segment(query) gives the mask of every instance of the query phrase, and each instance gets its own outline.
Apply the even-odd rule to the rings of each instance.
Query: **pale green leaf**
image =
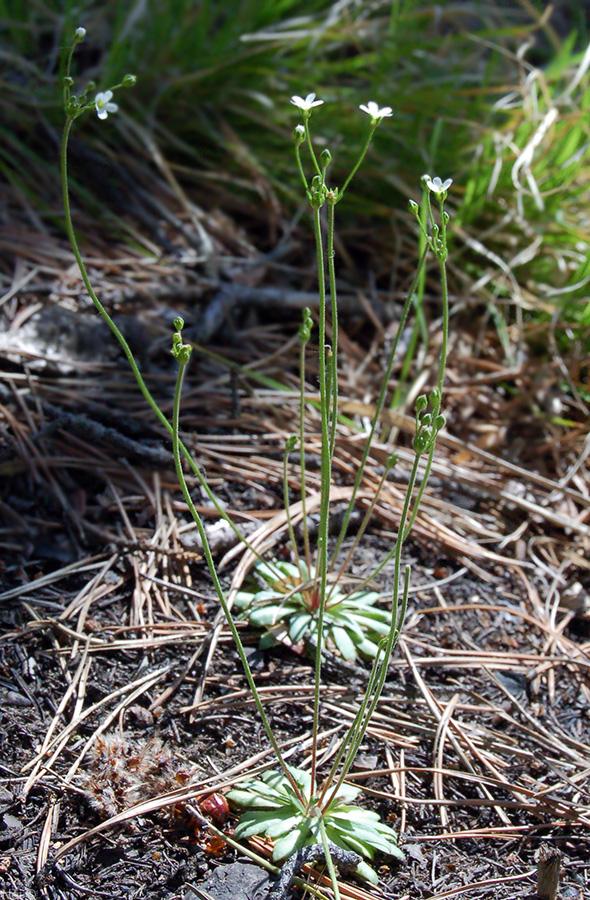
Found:
[[[333,640],[339,652],[346,661],[354,660],[356,657],[356,650],[355,645],[346,631],[342,628],[334,626],[331,630]]]
[[[360,862],[355,871],[358,876],[364,879],[371,884],[376,885],[378,884],[379,880],[378,876],[374,869],[367,863],[364,860]]]
[[[277,862],[289,857],[304,846],[310,834],[309,829],[305,823],[301,823],[300,825],[275,843],[273,850],[273,861]]]
[[[289,623],[289,637],[293,643],[297,643],[303,636],[308,629],[311,618],[310,614],[302,614],[293,616]]]

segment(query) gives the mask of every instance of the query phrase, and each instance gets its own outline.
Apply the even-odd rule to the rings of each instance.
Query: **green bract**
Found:
[[[259,778],[245,780],[226,795],[232,802],[246,809],[235,830],[235,838],[242,839],[258,835],[274,840],[273,861],[279,862],[306,846],[313,845],[321,840],[320,817],[323,819],[328,839],[337,845],[372,860],[377,851],[403,859],[403,854],[397,845],[396,832],[381,822],[377,813],[350,804],[360,794],[360,789],[345,783],[341,786],[336,797],[324,808],[320,809],[316,800],[318,792],[308,772],[295,768],[288,768],[306,800],[305,804],[297,797],[292,786],[284,774],[275,770],[266,772]],[[363,860],[357,868],[357,874],[373,884],[378,882],[377,873]],[[325,798],[330,799],[330,789]]]
[[[262,641],[263,645],[268,642],[268,636],[279,636],[281,624],[285,629],[291,642],[296,643],[306,636],[317,642],[317,615],[320,602],[319,587],[314,568],[309,569],[301,559],[298,564],[276,561],[271,565],[260,563],[255,566],[255,574],[264,587],[256,592],[239,591],[235,599],[236,606],[243,609],[251,626],[268,630]],[[357,591],[346,595],[337,583],[331,582],[328,587],[328,595],[323,624],[323,640],[346,660],[354,660],[359,655],[371,657],[376,656],[379,640],[388,635],[391,625],[391,612],[373,606],[380,598],[380,594],[373,591]]]

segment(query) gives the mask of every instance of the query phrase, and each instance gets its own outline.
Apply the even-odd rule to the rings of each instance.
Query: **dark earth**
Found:
[[[258,764],[271,764],[266,737],[247,693],[239,661],[225,629],[208,659],[218,606],[173,474],[169,441],[150,423],[128,377],[102,356],[77,376],[49,365],[34,372],[6,352],[4,405],[14,419],[2,451],[3,593],[0,598],[0,897],[4,900],[77,900],[84,897],[159,900],[265,898],[275,878],[207,829],[207,819],[230,837],[238,811],[223,812],[223,788]],[[380,887],[367,887],[350,875],[342,876],[343,896],[428,900],[450,897],[523,898],[536,896],[536,855],[543,845],[560,851],[562,900],[587,897],[590,878],[590,662],[583,568],[578,571],[577,609],[545,603],[553,588],[550,569],[541,565],[543,540],[562,550],[567,540],[559,526],[499,497],[497,490],[464,482],[449,449],[440,449],[448,474],[435,471],[428,492],[428,514],[463,536],[458,547],[421,518],[404,550],[404,563],[412,563],[412,589],[403,635],[391,662],[386,687],[351,777],[364,788],[361,803],[375,810],[397,831],[405,861],[376,858]],[[284,431],[288,410],[275,399],[263,402],[255,383],[233,378],[206,361],[195,361],[187,386],[184,431],[206,469],[215,493],[253,529],[281,510],[280,461],[270,423]],[[308,765],[313,665],[305,645],[258,650],[258,635],[241,625],[250,661],[278,740],[289,747],[289,762]],[[321,757],[325,767],[366,683],[367,663],[348,664],[329,653],[323,672]],[[392,543],[394,522],[383,509],[354,559],[353,574],[363,575]],[[63,845],[131,806],[172,792],[175,799],[106,827],[60,855]],[[152,359],[151,376],[166,404],[171,381],[164,351]],[[450,431],[461,432],[457,398],[449,391]],[[285,529],[273,538],[271,554],[289,558]],[[25,372],[34,385],[20,405],[14,388]],[[480,523],[481,542],[462,529],[462,520]],[[274,325],[266,335],[275,353],[284,338]],[[526,494],[541,508],[542,488],[529,483]],[[531,544],[504,542],[499,539],[520,531]],[[347,461],[351,444],[343,437],[336,454]],[[269,468],[247,468],[267,450]],[[380,588],[391,587],[391,566],[381,574]],[[499,487],[508,480],[500,469],[489,476]],[[233,564],[222,569],[223,587],[229,587]],[[497,557],[476,556],[473,547],[493,549]],[[218,562],[229,547],[222,538],[214,553]],[[193,484],[194,495],[207,514],[206,499]],[[236,346],[252,338],[245,324],[243,334]],[[216,528],[209,508],[206,527]],[[538,565],[527,552],[534,545]]]

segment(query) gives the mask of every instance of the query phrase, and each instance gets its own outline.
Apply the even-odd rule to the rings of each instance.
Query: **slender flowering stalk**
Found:
[[[184,474],[182,463],[182,454],[179,430],[180,402],[185,371],[192,351],[191,345],[182,342],[181,330],[184,324],[183,319],[176,319],[175,326],[179,329],[173,336],[173,344],[172,351],[179,364],[174,396],[172,431],[174,459],[177,477],[186,503],[197,527],[207,563],[221,607],[230,630],[251,692],[263,725],[277,759],[297,796],[303,799],[299,788],[284,759],[259,695],[246,654],[217,573],[202,520],[193,502]]]
[[[327,563],[329,524],[329,504],[332,461],[330,452],[329,419],[330,395],[328,389],[328,375],[326,345],[326,291],[322,234],[319,207],[314,212],[314,228],[317,258],[319,299],[319,373],[321,429],[320,482],[320,518],[317,542],[317,563],[316,570],[319,577],[320,602],[318,612],[317,642],[315,662],[312,738],[312,750],[311,771],[312,783],[316,782],[316,770],[318,750],[317,744],[319,731],[323,630],[325,608],[327,597]]]
[[[370,101],[365,105],[360,105],[360,109],[368,114],[371,118],[370,129],[363,147],[357,161],[339,192],[338,199],[341,199],[364,159],[370,145],[375,130],[381,122],[383,118],[393,116],[393,111],[390,106],[381,108],[374,101]]]
[[[332,557],[329,571],[332,571],[346,534],[366,465],[374,437],[386,399],[392,372],[398,348],[412,304],[414,293],[426,260],[427,250],[425,249],[421,255],[413,281],[407,293],[407,297],[402,310],[396,332],[395,338],[392,344],[386,368],[383,377],[380,391],[370,429],[357,470],[351,496],[343,520]]]

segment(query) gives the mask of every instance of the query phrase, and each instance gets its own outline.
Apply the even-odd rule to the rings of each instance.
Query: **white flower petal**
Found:
[[[374,122],[376,121],[380,121],[385,117],[389,117],[393,115],[393,109],[388,106],[381,108],[379,106],[375,101],[369,101],[366,105],[362,104],[359,108],[370,116]]]
[[[306,112],[317,106],[321,105],[325,102],[322,100],[315,100],[316,94],[314,93],[309,93],[305,99],[296,94],[291,98],[291,102],[301,110]]]
[[[115,113],[118,109],[118,104],[110,102],[113,96],[113,92],[109,90],[106,91],[97,93],[94,102],[98,117],[102,120],[106,119],[109,113]]]
[[[452,179],[448,178],[443,182],[439,176],[435,176],[435,177],[427,179],[426,183],[429,190],[438,195],[446,192],[452,183]]]

